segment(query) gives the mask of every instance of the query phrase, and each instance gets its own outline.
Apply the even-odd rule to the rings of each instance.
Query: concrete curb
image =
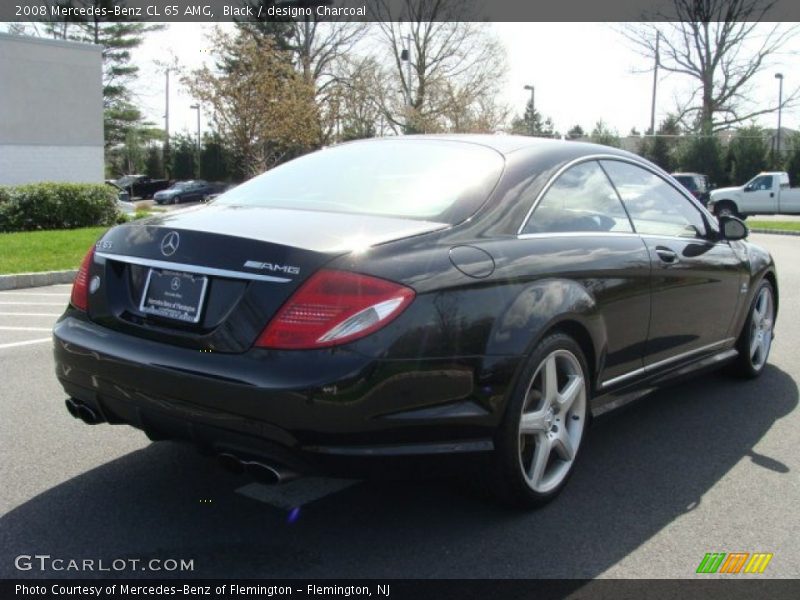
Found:
[[[77,274],[77,270],[65,270],[61,271],[57,271],[33,273],[25,273],[5,275],[0,275],[0,290],[10,290],[33,287],[45,286],[57,284],[71,284]]]
[[[768,234],[780,235],[789,236],[800,236],[800,231],[787,231],[781,230],[767,229],[758,228],[748,230],[753,233]]]

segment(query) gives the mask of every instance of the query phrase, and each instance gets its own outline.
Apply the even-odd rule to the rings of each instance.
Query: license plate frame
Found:
[[[195,324],[199,323],[202,317],[203,307],[208,284],[208,276],[167,269],[150,268],[144,287],[139,308],[142,313],[184,323]],[[161,289],[155,291],[160,297],[151,297],[152,285],[154,281]],[[190,298],[185,298],[186,281],[190,284]],[[160,306],[154,302],[162,302]]]

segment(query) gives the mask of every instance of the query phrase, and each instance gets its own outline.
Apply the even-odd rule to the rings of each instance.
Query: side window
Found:
[[[661,235],[685,237],[704,237],[706,233],[705,223],[699,210],[684,196],[659,176],[643,168],[622,161],[604,160],[602,164],[620,195],[637,231],[642,234]]]
[[[751,189],[756,191],[761,190],[771,190],[773,185],[773,177],[769,175],[765,175],[754,179],[750,187]]]
[[[632,227],[618,196],[599,164],[595,161],[588,161],[570,168],[560,175],[543,196],[529,220],[525,225],[523,233],[614,231],[631,232]]]

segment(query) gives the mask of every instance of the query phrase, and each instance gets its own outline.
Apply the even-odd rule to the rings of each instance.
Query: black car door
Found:
[[[647,246],[652,266],[651,285],[651,316],[644,361],[647,368],[707,351],[711,352],[732,343],[730,328],[747,270],[746,258],[727,242],[718,239],[700,209],[688,198],[658,174],[637,164],[616,160],[602,160],[602,164],[621,197],[636,230]]]
[[[591,297],[595,319],[602,323],[603,337],[603,358],[597,378],[598,385],[602,387],[641,369],[645,342],[650,318],[650,261],[648,252],[640,237],[634,233],[631,223],[613,187],[597,161],[590,160],[568,167],[549,187],[522,228],[509,263],[515,265],[513,277],[550,281],[549,288],[554,297],[569,294],[569,285],[574,282]]]

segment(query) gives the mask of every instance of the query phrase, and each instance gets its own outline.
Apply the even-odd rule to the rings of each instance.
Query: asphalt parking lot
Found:
[[[0,355],[3,415],[0,419],[0,577],[93,576],[89,573],[16,570],[15,556],[39,553],[67,559],[193,559],[192,573],[122,572],[134,576],[250,577],[593,578],[691,578],[706,552],[769,552],[775,554],[764,574],[756,577],[797,578],[800,574],[800,414],[798,400],[800,326],[795,314],[800,303],[800,237],[753,235],[751,239],[771,249],[778,265],[781,306],[769,367],[759,381],[742,382],[715,373],[666,389],[595,421],[570,484],[559,499],[539,511],[524,513],[502,509],[464,480],[409,478],[379,482],[307,479],[271,488],[228,473],[187,446],[167,442],[150,443],[141,432],[123,426],[87,426],[69,416],[63,405],[64,395],[53,374],[49,329],[69,297],[69,285],[0,292]]]

